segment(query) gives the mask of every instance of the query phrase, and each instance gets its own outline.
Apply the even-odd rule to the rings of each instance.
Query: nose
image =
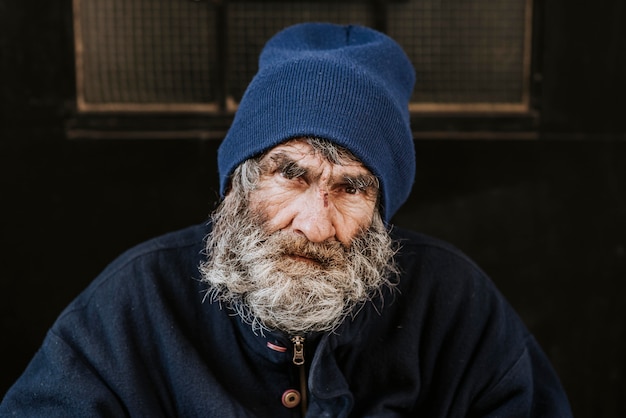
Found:
[[[295,232],[305,236],[309,241],[317,243],[335,238],[336,232],[333,220],[333,209],[332,205],[329,201],[329,197],[327,191],[319,189],[305,194],[300,201],[299,207],[292,221],[292,227]]]

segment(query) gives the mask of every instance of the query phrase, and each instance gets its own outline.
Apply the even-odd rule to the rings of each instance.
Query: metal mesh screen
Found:
[[[258,53],[268,38],[283,27],[302,21],[325,21],[373,26],[376,12],[371,1],[227,1],[220,14],[213,2],[186,0],[74,0],[76,37],[77,76],[79,108],[94,110],[148,110],[153,109],[182,110],[186,105],[204,110],[217,110],[216,99],[222,95],[237,103],[257,68]],[[525,107],[528,101],[530,0],[504,0],[497,2],[486,0],[397,0],[386,3],[385,24],[387,33],[403,46],[416,67],[418,80],[412,101],[413,110],[453,107],[458,110],[471,110],[486,104],[493,110]],[[217,56],[220,48],[228,54],[219,62]],[[225,25],[218,25],[220,17],[225,19]],[[219,27],[227,29],[225,33],[218,33]],[[226,71],[218,71],[218,66],[225,66]]]
[[[214,25],[215,16],[206,3],[183,0],[75,0],[77,43],[79,94],[86,104],[172,104],[207,103],[215,100],[216,67],[217,63],[214,58],[215,44]]]
[[[526,32],[530,23],[526,18],[526,1],[458,0],[414,0],[409,2],[391,3],[389,9],[389,34],[403,46],[416,67],[418,80],[412,101],[416,103],[433,103],[437,104],[456,103],[462,104],[481,103],[521,103],[525,100],[528,57]]]

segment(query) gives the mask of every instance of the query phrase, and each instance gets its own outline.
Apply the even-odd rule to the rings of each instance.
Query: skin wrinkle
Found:
[[[299,165],[298,161],[293,159],[285,153],[280,151],[276,151],[266,157],[267,163],[261,161],[261,167],[265,175],[279,171],[288,178],[303,178],[306,182],[310,183],[316,180],[308,169]],[[358,191],[365,193],[369,196],[376,196],[378,193],[378,182],[376,177],[368,173],[361,173],[354,175],[344,175],[342,181],[348,186]],[[331,181],[333,180],[332,171],[328,181],[318,181],[323,184],[325,183],[328,189],[332,186]],[[358,164],[342,162],[344,163],[331,163],[334,164],[349,165],[363,167],[360,163]],[[323,191],[328,196],[328,190]],[[302,158],[306,158],[305,154]]]
[[[368,177],[370,173],[354,159],[345,159],[346,153],[329,143],[311,145],[307,140],[284,144],[288,149],[295,143],[304,158],[289,158],[299,164],[278,164],[290,174],[284,177],[284,170],[277,171],[275,161],[286,161],[271,150],[262,158],[245,161],[233,174],[231,190],[213,216],[213,231],[207,241],[208,260],[201,266],[203,280],[210,284],[208,297],[233,309],[256,330],[278,329],[290,334],[314,331],[327,331],[335,329],[346,316],[357,311],[356,307],[367,301],[383,287],[390,284],[390,276],[396,273],[393,260],[394,246],[376,209],[377,197],[362,192],[354,194],[345,180],[345,174]],[[349,215],[362,214],[360,219],[351,219],[348,232],[341,226],[334,227],[339,233],[317,242],[304,232],[296,230],[283,214],[276,216],[286,223],[275,223],[276,211],[287,211],[290,215],[298,216],[301,211],[293,209],[307,202],[299,198],[309,190],[318,188],[320,178],[334,178],[328,191],[328,208],[320,205],[314,208],[337,220],[345,219],[339,212],[347,210]],[[276,183],[288,190],[276,195],[266,195],[267,188],[262,183],[268,180],[277,182],[268,189],[275,190]],[[320,155],[341,156],[342,165],[331,165],[327,159],[320,159]],[[308,170],[308,178],[303,180],[303,168]],[[286,197],[293,197],[287,202],[280,201]],[[299,177],[286,178],[297,172]],[[306,213],[310,208],[299,208]],[[311,165],[311,156],[316,162]]]
[[[376,204],[378,189],[372,186],[373,182],[362,180],[367,176],[372,177],[371,173],[359,162],[354,159],[349,160],[343,159],[340,164],[329,162],[305,141],[295,140],[276,147],[260,160],[262,170],[260,179],[250,196],[252,211],[264,212],[267,216],[267,227],[272,231],[288,228],[306,235],[308,239],[317,242],[332,238],[337,239],[347,245],[356,234],[371,223]],[[355,184],[367,184],[368,187],[356,188]]]

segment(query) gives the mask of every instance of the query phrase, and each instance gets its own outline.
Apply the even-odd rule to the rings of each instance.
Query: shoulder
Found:
[[[169,335],[173,343],[185,339],[179,335],[196,335],[202,315],[210,315],[204,301],[206,286],[201,282],[198,268],[203,256],[204,238],[209,229],[208,225],[197,225],[149,240],[130,249],[117,258],[98,275],[83,292],[76,297],[59,316],[50,330],[57,340],[62,340],[83,358],[101,368],[113,359],[123,355],[130,364],[140,350],[154,350],[150,346],[156,335]]]
[[[457,247],[443,240],[424,234],[393,226],[390,231],[391,236],[398,246],[396,256],[402,275],[418,272],[422,275],[427,274],[443,275],[449,279],[465,276],[481,277],[481,280],[488,280],[486,275],[475,262]]]
[[[154,258],[164,253],[186,253],[192,257],[203,250],[203,244],[206,236],[210,231],[210,224],[199,224],[165,234],[151,239],[135,246],[124,253],[108,266],[102,273],[105,274],[120,268],[139,259],[148,258]]]
[[[173,292],[172,296],[191,291],[197,292],[198,266],[204,256],[204,246],[205,236],[210,232],[210,224],[199,224],[151,239],[128,250],[112,261],[66,309],[61,317],[65,316],[72,312],[88,308],[109,309],[116,309],[125,304],[143,304],[142,300],[153,297],[161,293]]]
[[[166,268],[169,261],[178,265],[184,265],[185,261],[193,263],[199,260],[203,253],[205,237],[210,231],[210,225],[206,224],[200,224],[162,235],[144,242],[126,251],[104,269],[100,276],[110,276],[137,265],[138,263],[143,268],[151,268],[157,265],[161,268]]]
[[[487,274],[471,259],[459,249],[444,241],[426,235],[404,230],[395,227],[391,234],[400,246],[396,258],[400,273],[398,287],[399,295],[397,299],[411,321],[416,323],[415,318],[429,319],[437,323],[437,329],[462,329],[461,333],[473,331],[475,336],[465,335],[466,341],[479,336],[484,337],[486,328],[490,328],[500,335],[515,334],[513,339],[524,340],[527,332],[515,312]]]
[[[462,251],[450,243],[432,236],[395,226],[390,226],[390,234],[393,240],[400,244],[401,252],[430,251],[437,253],[446,254],[463,259],[468,262],[473,263]]]

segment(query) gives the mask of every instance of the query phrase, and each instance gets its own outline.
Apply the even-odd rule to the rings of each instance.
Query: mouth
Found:
[[[286,254],[289,258],[295,261],[308,263],[313,264],[320,265],[323,263],[319,259],[300,254]]]

